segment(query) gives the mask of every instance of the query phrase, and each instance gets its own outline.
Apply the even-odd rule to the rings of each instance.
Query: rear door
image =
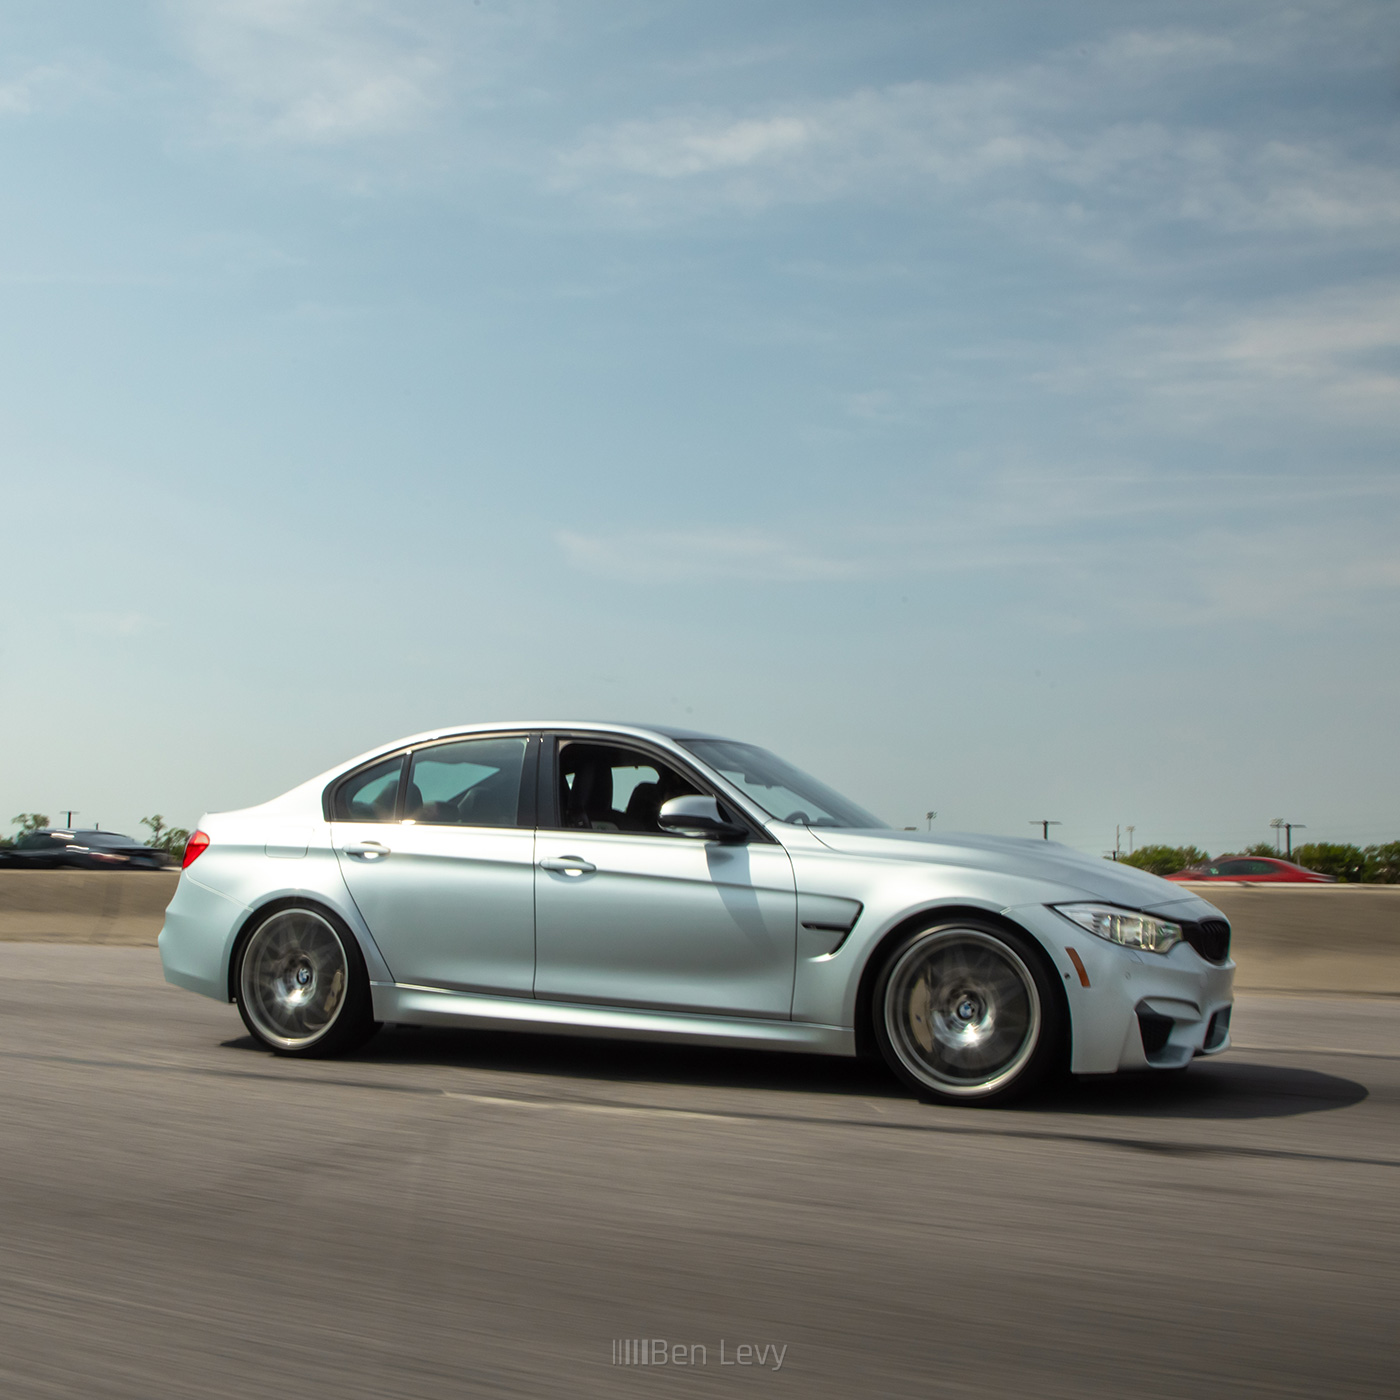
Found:
[[[359,772],[341,783],[333,798],[332,839],[346,883],[396,982],[437,988],[530,997],[534,971],[533,807],[535,738],[519,733],[468,736],[421,746]]]

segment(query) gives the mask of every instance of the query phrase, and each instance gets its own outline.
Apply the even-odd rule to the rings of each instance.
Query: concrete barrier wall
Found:
[[[179,871],[95,871],[73,870],[36,871],[0,869],[0,941],[33,941],[90,944],[153,945],[160,930],[165,909],[173,895]]]
[[[1400,994],[1400,886],[1330,886],[1303,888],[1203,884],[1190,886],[1223,911],[1233,924],[1238,987],[1249,990]],[[0,871],[0,940],[103,944],[154,945],[178,872]]]
[[[1233,954],[1238,965],[1236,987],[1247,990],[1400,994],[1400,886],[1332,885],[1305,887],[1227,885],[1204,883],[1187,886],[1220,909],[1233,925]]]

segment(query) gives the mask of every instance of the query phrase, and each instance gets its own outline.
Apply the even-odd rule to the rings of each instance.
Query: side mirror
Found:
[[[670,799],[661,806],[657,820],[663,831],[689,837],[716,840],[730,840],[743,839],[747,834],[746,828],[728,819],[722,812],[715,797],[699,795],[686,795]]]

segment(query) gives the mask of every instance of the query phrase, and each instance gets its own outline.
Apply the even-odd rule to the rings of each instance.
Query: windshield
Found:
[[[682,745],[723,776],[770,815],[786,823],[835,828],[882,828],[888,825],[823,784],[758,746],[728,740],[681,740]]]

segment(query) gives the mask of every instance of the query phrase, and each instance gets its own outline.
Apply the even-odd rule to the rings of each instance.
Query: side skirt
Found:
[[[371,985],[375,1019],[382,1022],[562,1034],[574,1034],[623,1039],[669,1041],[697,1045],[802,1051],[843,1056],[855,1055],[854,1030],[830,1025],[704,1016],[485,996],[400,984],[375,983]]]

